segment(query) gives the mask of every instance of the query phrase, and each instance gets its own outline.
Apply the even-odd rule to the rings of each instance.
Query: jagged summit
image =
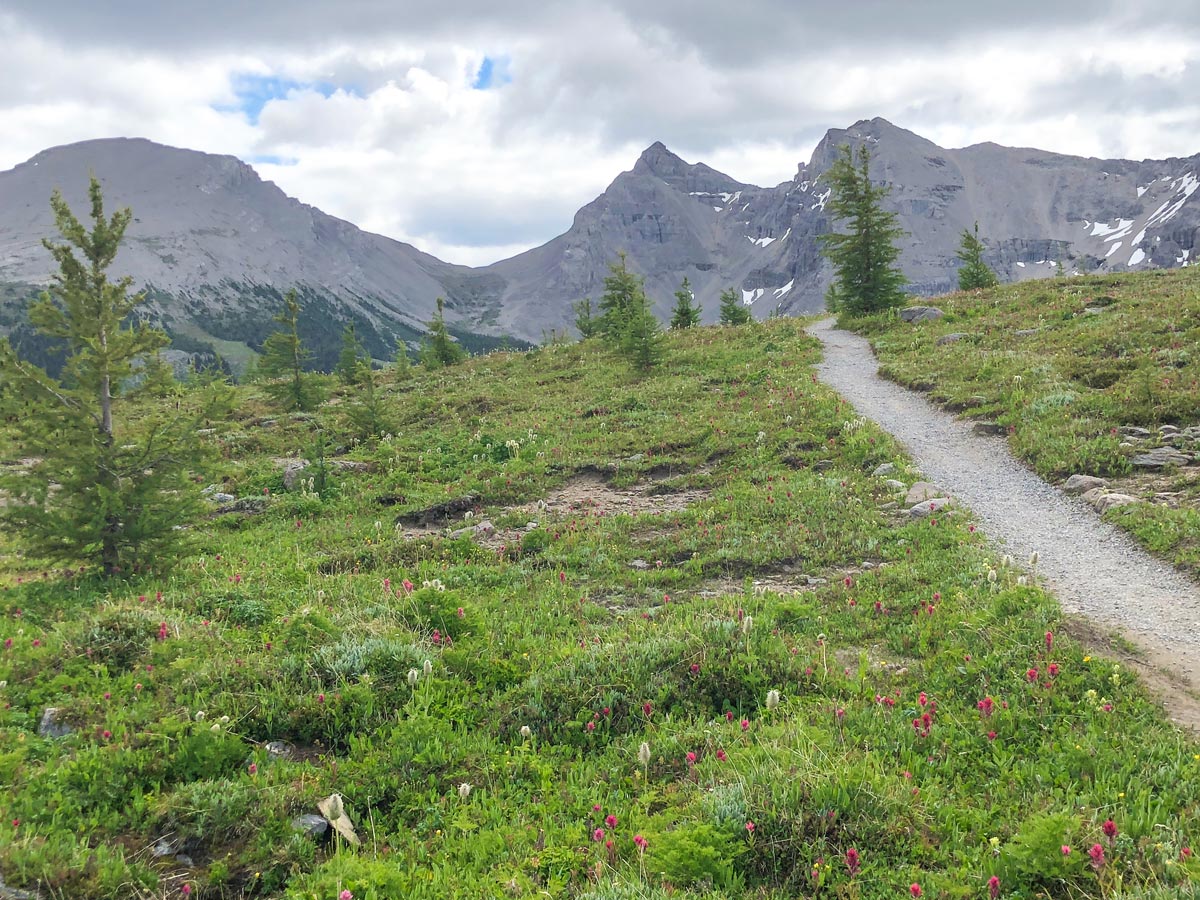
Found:
[[[700,162],[690,163],[656,140],[596,198],[578,211],[569,230],[544,245],[484,268],[448,265],[410,246],[366,232],[291,198],[236,158],[170,148],[143,139],[111,138],[52,148],[0,176],[0,282],[45,283],[52,265],[39,240],[54,233],[47,197],[58,186],[74,209],[84,202],[89,169],[102,178],[109,207],[132,205],[135,217],[115,269],[155,288],[155,304],[197,334],[236,342],[269,326],[273,292],[299,287],[330,305],[333,326],[351,316],[376,328],[381,340],[414,334],[430,318],[436,296],[445,297],[448,317],[462,328],[534,339],[571,327],[573,300],[599,296],[610,262],[621,252],[643,277],[660,316],[667,316],[673,292],[687,276],[709,322],[717,316],[717,296],[732,285],[760,318],[776,310],[797,313],[820,310],[831,269],[820,253],[819,236],[837,226],[826,212],[829,190],[822,177],[841,143],[870,145],[873,177],[893,188],[887,201],[907,233],[900,261],[913,293],[932,294],[956,285],[956,250],[961,231],[978,221],[988,263],[1006,280],[1051,276],[1062,262],[1067,271],[1111,271],[1190,264],[1200,235],[1200,157],[1154,161],[1095,160],[987,143],[949,150],[878,116],[827,132],[792,181],[766,188],[745,184]]]

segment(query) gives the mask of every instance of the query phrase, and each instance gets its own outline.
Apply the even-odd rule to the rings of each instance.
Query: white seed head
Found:
[[[747,614],[742,621],[741,631],[744,635],[748,635],[752,628],[753,624],[753,618]]]
[[[997,580],[997,572],[993,569],[989,569],[987,579],[989,583],[995,583]]]
[[[773,689],[768,691],[766,697],[766,705],[767,709],[772,710],[778,707],[780,703],[780,694],[778,690]]]
[[[529,739],[532,735],[532,728],[528,725],[523,725],[520,729],[520,734],[523,739]]]
[[[1006,568],[1013,567],[1013,559],[1011,555],[1006,554],[1002,559],[1002,565]]]
[[[408,684],[415,687],[419,681],[420,674],[416,668],[410,668],[407,675]]]
[[[211,726],[210,731],[214,732],[218,732],[221,730],[221,726],[219,723],[215,723]]]
[[[651,758],[651,751],[648,742],[641,742],[638,752],[638,759],[642,766],[648,766]]]
[[[1039,559],[1039,554],[1035,549],[1031,554],[1029,558],[1029,565],[1032,567],[1036,567],[1038,563]]]
[[[227,715],[222,715],[220,719],[221,724],[228,724],[231,718]]]
[[[433,664],[429,659],[425,659],[423,666],[423,671],[426,676],[431,676],[433,669]]]
[[[472,789],[472,785],[465,782],[459,785],[457,789],[458,795],[461,799],[467,799]]]
[[[1028,582],[1028,578],[1023,575],[1017,577],[1017,582],[1018,586],[1027,586]]]
[[[204,710],[198,710],[195,714],[195,721],[202,721],[206,718],[206,714]]]

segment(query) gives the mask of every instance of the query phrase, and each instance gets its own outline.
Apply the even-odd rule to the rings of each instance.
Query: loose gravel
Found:
[[[883,379],[867,340],[837,328],[831,317],[808,328],[824,344],[824,360],[817,368],[819,378],[903,444],[924,476],[971,510],[986,533],[1019,562],[1038,552],[1037,579],[1058,597],[1065,613],[1080,616],[1122,635],[1139,648],[1140,670],[1167,705],[1168,712],[1179,722],[1200,727],[1200,705],[1195,698],[1200,686],[1200,588],[1168,565],[1148,554],[1119,529],[1103,521],[1088,505],[1045,482],[1012,456],[1004,438],[975,435],[971,426],[936,407],[919,394]]]

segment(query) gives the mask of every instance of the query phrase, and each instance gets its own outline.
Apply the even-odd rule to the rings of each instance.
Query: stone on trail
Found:
[[[932,483],[920,481],[913,484],[909,489],[905,498],[905,503],[910,506],[923,501],[945,496],[945,492]]]
[[[913,306],[901,309],[899,314],[902,321],[914,323],[939,319],[945,315],[944,311],[936,307],[924,306]]]
[[[1062,490],[1068,494],[1083,495],[1094,489],[1108,487],[1108,481],[1098,477],[1080,474],[1073,474],[1062,484]]]
[[[916,504],[908,510],[908,515],[914,518],[920,518],[925,517],[942,510],[953,505],[953,499],[946,497],[934,497]]]

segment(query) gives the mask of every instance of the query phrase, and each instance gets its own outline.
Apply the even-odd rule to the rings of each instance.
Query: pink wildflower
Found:
[[[922,890],[919,884],[914,882],[910,886],[909,890],[912,897],[917,898],[922,897]]]
[[[618,825],[618,820],[616,816],[612,814],[610,814],[605,817],[605,825],[610,829],[614,828]]]
[[[1000,891],[1000,881],[998,877],[994,875],[989,878],[987,883],[990,900],[998,900]]]
[[[845,859],[847,868],[850,876],[852,877],[856,875],[860,868],[860,859],[858,851],[853,846],[846,851]]]
[[[599,827],[594,830],[593,835],[593,840],[598,843],[603,841],[605,836],[605,830]]]
[[[1103,867],[1105,863],[1105,858],[1104,849],[1101,844],[1095,843],[1089,850],[1089,855],[1093,868],[1097,870]]]

